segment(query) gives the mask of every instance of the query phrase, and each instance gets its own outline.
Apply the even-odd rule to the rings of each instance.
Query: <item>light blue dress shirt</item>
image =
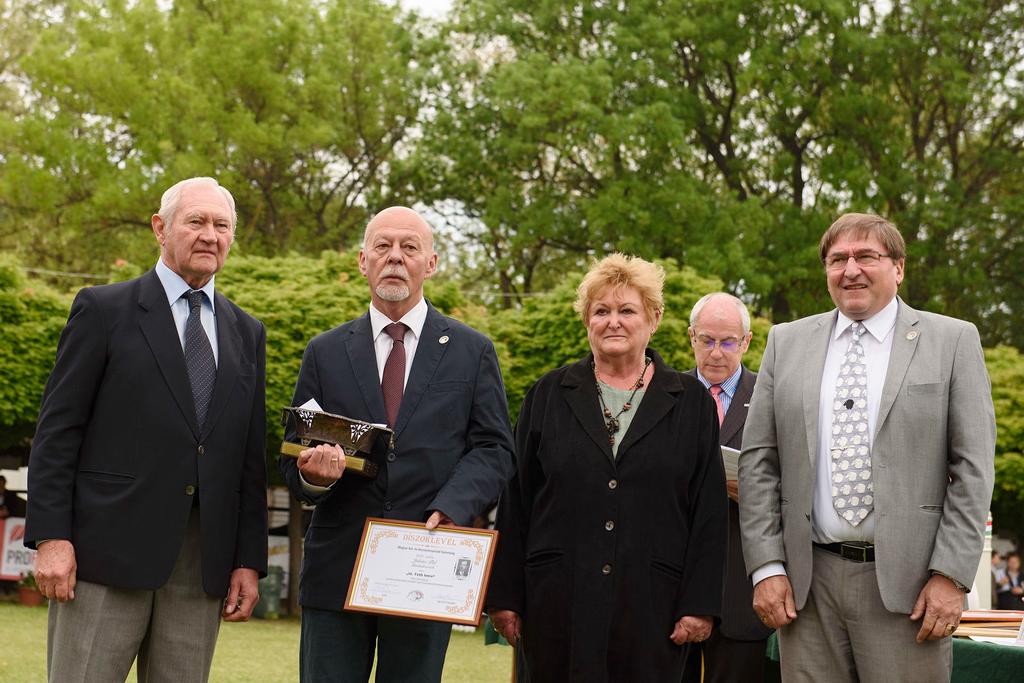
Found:
[[[192,289],[180,276],[169,268],[160,258],[155,268],[158,277],[165,291],[181,345],[184,351],[185,335],[185,327],[190,312],[187,298],[181,296]],[[219,366],[219,350],[216,329],[216,315],[214,305],[214,277],[211,278],[201,290],[206,294],[200,312],[200,319],[211,345],[215,361]]]
[[[720,395],[720,399],[722,404],[723,415],[727,414],[733,398],[738,386],[742,372],[742,364],[740,364],[732,375],[720,384],[722,391]],[[706,388],[710,389],[712,383],[705,378],[698,369],[696,374],[698,379]]]

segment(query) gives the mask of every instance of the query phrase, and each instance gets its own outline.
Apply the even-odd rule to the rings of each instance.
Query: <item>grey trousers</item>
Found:
[[[138,658],[137,674],[139,683],[203,683],[208,680],[220,623],[221,599],[207,596],[202,589],[198,511],[193,509],[182,548],[168,582],[156,591],[122,589],[79,581],[75,589],[75,600],[63,603],[52,601],[49,606],[47,660],[50,683],[101,683],[125,681],[134,660]]]
[[[878,587],[874,563],[856,563],[820,549],[814,548],[812,581],[807,603],[792,623],[778,630],[782,679],[786,682],[815,683],[822,681],[837,683],[863,681],[867,683],[934,683],[951,680],[952,647],[950,638],[918,644],[914,640],[922,622],[910,620],[908,615],[893,613],[885,609]]]

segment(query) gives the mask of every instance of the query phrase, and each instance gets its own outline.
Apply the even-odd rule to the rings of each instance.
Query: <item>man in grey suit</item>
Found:
[[[709,293],[698,300],[691,311],[689,333],[697,365],[689,374],[694,374],[711,393],[718,407],[721,445],[736,449],[741,447],[744,424],[757,376],[741,363],[752,336],[749,312],[741,300],[726,292]],[[729,536],[724,579],[721,622],[704,643],[690,645],[684,680],[711,683],[739,681],[758,683],[764,676],[766,641],[771,632],[758,618],[752,607],[752,589],[744,567],[740,536],[737,481],[729,479],[726,483],[729,499]]]
[[[754,608],[766,625],[779,628],[782,675],[786,681],[947,681],[951,673],[951,635],[958,625],[964,597],[977,569],[994,476],[994,411],[978,330],[970,323],[913,309],[895,295],[904,275],[905,244],[895,225],[875,215],[845,214],[824,233],[819,246],[829,292],[838,309],[772,328],[747,419],[739,471],[741,529],[746,565],[754,584]]]

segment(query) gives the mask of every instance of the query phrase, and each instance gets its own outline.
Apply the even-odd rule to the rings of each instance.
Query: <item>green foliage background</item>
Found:
[[[71,299],[38,280],[29,280],[11,256],[0,256],[0,376],[4,379],[0,385],[0,450],[25,444],[35,431],[35,422],[43,389],[54,361],[58,339],[66,321]]]
[[[270,476],[277,477],[276,451],[284,431],[276,419],[281,407],[289,404],[303,351],[311,337],[364,313],[367,305],[366,281],[358,271],[357,252],[324,252],[317,258],[294,255],[273,258],[232,255],[217,280],[219,290],[265,323],[267,330],[267,445]],[[427,281],[426,295],[437,308],[488,334],[495,343],[501,364],[511,417],[514,421],[525,392],[543,373],[579,358],[588,351],[585,329],[572,307],[581,273],[568,272],[563,282],[542,296],[528,298],[521,309],[488,309],[470,302],[453,281],[440,278]],[[0,450],[23,453],[34,430],[39,403],[73,294],[56,291],[38,279],[29,278],[12,258],[0,258],[0,377],[6,379],[0,387]],[[986,350],[986,360],[992,381],[998,429],[996,464],[997,478],[992,507],[997,531],[1024,540],[1024,357],[1016,349],[1002,346]],[[665,317],[651,343],[673,368],[689,369],[695,362],[686,332],[690,307],[705,293],[719,289],[722,283],[668,260],[660,263],[666,269]],[[754,337],[745,363],[756,371],[771,324],[764,318],[753,319]],[[110,279],[119,280],[138,275],[139,268],[124,264]]]

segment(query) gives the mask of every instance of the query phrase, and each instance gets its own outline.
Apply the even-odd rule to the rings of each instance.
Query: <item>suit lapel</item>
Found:
[[[592,367],[592,355],[588,355],[570,367],[562,381],[562,385],[565,389],[565,398],[584,431],[605,456],[604,460],[607,464],[612,462],[612,453],[605,424],[602,419]]]
[[[831,313],[819,316],[814,320],[806,339],[806,347],[801,357],[805,359],[804,367],[808,370],[803,374],[803,414],[809,458],[813,473],[816,467],[819,434],[818,430],[821,386],[830,337],[835,325],[837,310]]]
[[[351,368],[368,409],[371,421],[383,424],[387,422],[372,335],[372,329],[369,318],[369,312],[355,320],[349,328],[349,337],[344,341]]]
[[[916,311],[908,306],[900,299],[898,303],[897,319],[893,331],[893,340],[873,437],[876,437],[896,399],[916,350],[922,332],[917,326],[920,319]]]
[[[447,319],[428,303],[428,312],[416,347],[415,358],[406,360],[413,362],[404,392],[395,427],[395,437],[399,437],[426,391],[428,385],[450,344],[457,344],[459,340],[455,339],[443,344],[439,341],[449,327]]]
[[[182,415],[198,440],[199,436],[196,420],[195,410],[181,343],[169,307],[166,294],[155,271],[150,271],[141,278],[138,303],[140,307],[139,326],[154,356],[163,378],[180,409]]]
[[[740,380],[721,425],[719,441],[722,445],[730,442],[740,429],[744,426],[755,382],[755,375],[742,366]]]
[[[631,446],[642,438],[662,420],[673,408],[677,402],[676,395],[685,389],[676,374],[670,372],[656,352],[648,348],[647,353],[654,360],[655,372],[650,385],[638,407],[631,423],[619,446],[618,451],[620,459],[625,456]]]
[[[241,338],[238,328],[238,321],[234,310],[222,294],[215,292],[216,308],[216,329],[218,344],[218,360],[216,380],[214,390],[203,429],[202,436],[209,434],[226,405],[239,374],[241,349]]]

